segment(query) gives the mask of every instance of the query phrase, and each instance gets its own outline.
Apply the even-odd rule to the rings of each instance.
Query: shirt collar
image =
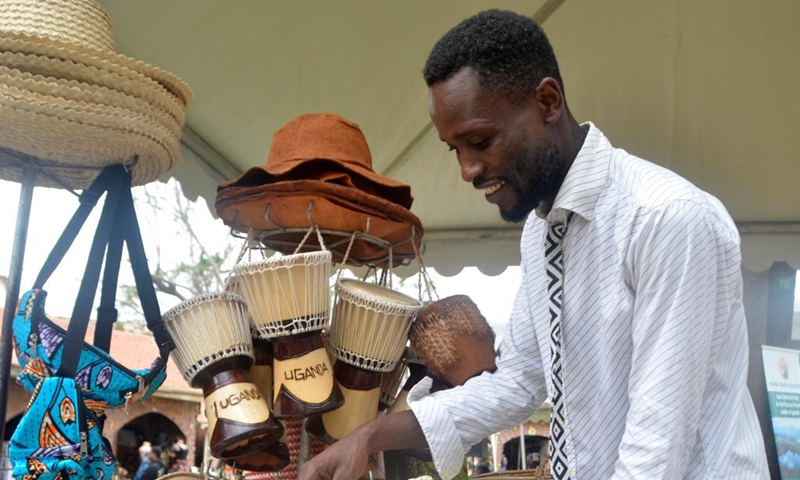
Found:
[[[608,140],[594,124],[587,122],[581,126],[588,125],[589,130],[582,146],[568,172],[557,194],[550,212],[546,217],[549,222],[562,221],[566,219],[568,212],[574,212],[590,222],[593,218],[597,201],[605,185],[613,148]]]

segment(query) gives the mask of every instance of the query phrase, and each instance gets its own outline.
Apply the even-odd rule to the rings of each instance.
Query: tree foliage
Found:
[[[194,296],[222,289],[230,264],[235,241],[221,225],[213,232],[215,242],[210,242],[208,229],[198,221],[197,204],[185,198],[178,182],[173,179],[168,183],[154,182],[134,190],[134,197],[143,235],[154,238],[154,244],[146,246],[153,284],[161,300],[166,294],[178,301],[184,301]],[[123,311],[130,314],[124,317],[143,319],[141,307],[135,285],[122,284],[120,288],[122,297],[118,302]],[[221,248],[214,249],[212,245],[219,244],[219,238],[227,238]]]

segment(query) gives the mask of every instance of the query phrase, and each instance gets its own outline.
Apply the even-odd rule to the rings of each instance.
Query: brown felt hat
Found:
[[[358,125],[335,114],[302,114],[274,133],[266,165],[251,168],[239,178],[219,186],[215,205],[217,213],[229,226],[244,232],[254,229],[261,232],[265,244],[284,253],[292,253],[305,234],[303,230],[315,225],[322,230],[326,245],[332,252],[334,262],[342,261],[349,242],[348,236],[330,232],[360,232],[367,234],[355,241],[348,256],[348,264],[385,264],[389,257],[389,245],[394,266],[414,257],[415,247],[419,247],[423,232],[421,222],[409,209],[413,200],[409,186],[376,173],[372,167],[372,158],[365,138]],[[315,236],[310,236],[307,250],[319,249]],[[367,236],[378,240],[383,246],[367,240]]]

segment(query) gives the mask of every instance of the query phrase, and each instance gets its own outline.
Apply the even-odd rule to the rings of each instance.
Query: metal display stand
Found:
[[[384,285],[391,281],[390,277],[394,266],[409,265],[414,258],[420,263],[420,282],[425,282],[428,289],[430,280],[424,267],[421,256],[422,245],[413,244],[417,234],[415,226],[411,224],[411,237],[401,243],[393,244],[369,233],[370,220],[367,216],[365,230],[353,232],[319,228],[313,221],[313,201],[310,201],[307,213],[309,223],[309,227],[286,227],[280,225],[270,217],[271,204],[266,207],[264,214],[265,220],[276,228],[268,230],[251,229],[249,234],[243,234],[249,227],[234,220],[234,226],[231,230],[231,235],[247,242],[236,263],[241,259],[248,248],[252,250],[260,248],[251,246],[255,243],[262,245],[261,249],[283,252],[296,249],[304,252],[316,249],[339,250],[347,248],[340,261],[340,266],[367,267],[366,276],[381,269],[379,284]],[[366,261],[350,256],[351,248],[355,242],[363,242],[387,252],[383,256]],[[298,456],[298,469],[310,459],[310,436],[305,427],[307,418],[303,418],[300,434],[300,450]],[[394,247],[411,244],[415,253],[413,257],[393,255]],[[304,235],[300,242],[287,239],[287,235]]]
[[[67,166],[55,165],[23,153],[0,147],[0,153],[5,161],[14,160],[6,166],[22,171],[20,182],[21,186],[9,270],[0,341],[0,402],[0,438],[5,438],[6,419],[11,366],[12,344],[12,327],[20,292],[21,280],[32,202],[33,191],[38,180],[45,179],[48,184],[55,185],[74,194],[76,192],[52,172],[60,170],[66,172],[71,169],[77,168],[84,170],[90,167]],[[0,466],[4,463],[5,449],[0,449]]]
[[[317,230],[324,240],[325,248],[340,256],[344,248],[349,251],[354,243],[364,243],[386,252],[384,256],[365,260],[346,255],[346,264],[350,266],[380,268],[387,264],[389,269],[410,264],[413,259],[418,257],[422,246],[413,243],[417,235],[416,227],[412,223],[410,237],[394,244],[376,236],[371,231],[371,218],[366,216],[364,229],[360,231],[345,231],[322,228],[314,220],[314,200],[309,202],[307,213],[308,226],[293,227],[282,225],[272,217],[272,204],[268,204],[264,211],[264,220],[274,228],[267,229],[253,228],[244,224],[236,217],[231,220],[232,236],[239,238],[247,238],[245,232],[251,230],[256,232],[255,239],[271,250],[282,252],[293,250],[300,244],[306,249],[300,251],[306,251],[322,248],[311,233]],[[397,254],[397,248],[404,247],[408,250],[407,245],[412,245],[413,254]],[[304,239],[298,243],[295,238],[305,235]]]
[[[8,280],[2,326],[2,334],[0,346],[0,385],[2,389],[0,396],[0,438],[5,438],[5,430],[8,394],[9,389],[12,348],[12,325],[15,314],[21,283],[21,277],[31,210],[33,190],[38,167],[37,163],[32,161],[26,161],[24,165],[21,186]],[[5,453],[4,449],[0,449],[0,465],[3,461]]]

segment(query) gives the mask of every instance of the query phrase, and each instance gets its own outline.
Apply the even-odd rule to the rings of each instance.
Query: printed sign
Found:
[[[800,351],[768,346],[762,346],[762,354],[772,422],[782,480],[800,480]]]

